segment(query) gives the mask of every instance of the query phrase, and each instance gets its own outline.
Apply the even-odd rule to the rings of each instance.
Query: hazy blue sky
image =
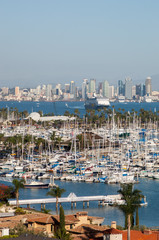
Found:
[[[67,83],[73,80],[80,84],[83,78],[95,78],[99,81],[107,80],[111,83],[116,83],[118,79],[125,79],[126,76],[131,76],[134,82],[143,80],[148,76],[159,74],[159,0],[0,0],[0,87],[8,85],[13,86],[18,85],[27,87],[45,83],[50,83],[54,85],[59,82],[63,83]]]

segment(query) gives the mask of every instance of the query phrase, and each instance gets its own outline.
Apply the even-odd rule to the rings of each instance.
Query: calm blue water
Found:
[[[77,109],[79,110],[81,116],[85,115],[86,113],[84,105],[84,102],[61,102],[63,101],[55,102],[38,102],[40,103],[34,102],[20,102],[12,101],[6,102],[2,101],[1,103],[0,101],[0,108],[5,108],[7,107],[12,108],[10,107],[15,108],[15,107],[20,111],[22,111],[27,110],[29,113],[34,112],[43,111],[43,114],[52,113],[53,113],[56,115],[63,115],[67,109],[70,113],[74,113],[74,110]],[[146,110],[159,111],[159,102],[149,103],[137,103],[134,102],[130,103],[111,103],[111,107],[114,106],[116,110],[120,109],[118,108],[125,109],[125,111],[130,111],[133,109],[135,109],[135,111],[139,111],[142,107],[143,108]]]
[[[158,209],[159,189],[159,181],[155,180],[144,179],[140,179],[140,183],[134,186],[141,191],[147,197],[148,205],[147,207],[142,207],[139,209],[140,225],[153,226],[159,226],[159,213]],[[79,196],[84,196],[105,195],[116,194],[119,189],[119,185],[110,185],[99,183],[85,183],[83,182],[79,183],[56,181],[56,182],[60,187],[66,190],[62,197],[67,196],[72,192]],[[89,215],[105,217],[104,224],[110,225],[111,221],[116,220],[118,225],[124,225],[124,216],[122,212],[116,207],[107,206],[103,207],[102,206],[98,207],[98,202],[90,202],[90,208],[85,208]],[[48,190],[46,189],[41,189],[37,190],[33,189],[22,189],[20,196],[22,199],[37,198],[42,198],[49,197],[46,194]],[[71,203],[64,203],[62,204],[66,213],[69,213],[79,211],[83,211],[83,203],[77,203],[77,210],[71,211]],[[47,204],[45,208],[53,210],[53,213],[55,213],[55,204]],[[40,206],[36,205],[34,207],[40,209]]]
[[[140,180],[139,184],[136,184],[134,187],[142,191],[142,194],[146,196],[148,202],[148,206],[139,208],[140,225],[145,225],[150,227],[155,226],[159,226],[159,213],[158,209],[159,197],[159,180],[153,180],[145,178]],[[59,187],[63,188],[67,191],[63,195],[63,197],[67,197],[71,192],[75,193],[78,196],[84,196],[105,195],[116,194],[119,189],[119,185],[109,185],[102,183],[89,183],[79,182],[79,183],[60,181],[55,181],[55,183],[59,185]],[[116,220],[118,225],[124,226],[124,216],[122,212],[116,207],[107,206],[101,207],[103,206],[98,206],[98,202],[90,202],[90,207],[85,209],[84,211],[88,211],[89,216],[99,216],[105,218],[104,223],[110,225],[112,220]],[[51,196],[46,196],[48,189],[20,189],[20,199],[31,199],[46,198]],[[79,202],[76,209],[71,210],[71,203],[63,203],[62,205],[64,209],[66,214],[73,213],[79,211],[83,211],[83,203]],[[51,213],[55,214],[55,202],[50,204],[46,204],[46,209],[50,209]],[[34,209],[40,210],[40,204],[36,204],[30,206],[36,208]],[[6,181],[2,183],[7,184]]]

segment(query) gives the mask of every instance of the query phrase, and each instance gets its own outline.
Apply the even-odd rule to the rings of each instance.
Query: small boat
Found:
[[[49,188],[49,183],[38,182],[36,181],[31,181],[30,183],[26,183],[24,184],[24,188]]]

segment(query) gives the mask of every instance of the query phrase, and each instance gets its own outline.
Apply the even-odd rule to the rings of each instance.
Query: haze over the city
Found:
[[[159,58],[159,50],[158,46],[159,38],[158,26],[159,20],[159,13],[158,15],[159,4],[159,0],[136,0],[132,1],[124,0],[82,0],[78,1],[72,0],[61,0],[57,1],[49,0],[29,0],[25,1],[17,0],[1,0],[0,6],[0,85],[12,87],[17,85],[25,87],[33,87],[39,84],[49,84],[66,83],[74,80],[79,85],[84,78],[94,78],[98,81],[108,80],[111,84],[116,84],[119,79],[123,80],[128,76],[132,77],[133,83],[144,82],[147,76],[152,76],[152,89],[159,89],[159,70],[158,66]]]

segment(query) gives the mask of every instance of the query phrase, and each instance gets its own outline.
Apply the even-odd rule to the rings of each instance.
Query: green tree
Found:
[[[16,199],[16,205],[18,209],[19,206],[19,189],[24,187],[24,179],[18,180],[19,179],[14,179],[12,182],[14,186],[14,188]]]
[[[144,196],[141,193],[141,191],[136,189],[133,190],[133,185],[131,184],[123,184],[122,183],[121,188],[118,192],[122,195],[122,199],[126,202],[124,204],[119,206],[120,208],[123,212],[125,216],[125,222],[127,226],[128,230],[127,237],[128,240],[130,240],[130,235],[131,219],[131,215],[132,217],[137,207],[138,208],[140,205],[141,198]]]
[[[58,198],[60,198],[65,191],[66,190],[59,187],[55,187],[57,188],[51,188],[51,190],[46,194],[56,198],[56,212],[58,216]]]
[[[14,192],[14,191],[13,187],[10,187],[3,184],[0,184],[0,202],[3,202],[7,203],[9,198],[14,198],[15,197]]]
[[[71,238],[70,234],[66,232],[65,225],[65,216],[64,211],[62,206],[60,206],[60,219],[59,226],[56,232],[55,233],[55,237],[62,240],[70,240]]]
[[[80,117],[80,113],[79,109],[75,109],[74,111],[75,117],[76,115],[78,119]]]

